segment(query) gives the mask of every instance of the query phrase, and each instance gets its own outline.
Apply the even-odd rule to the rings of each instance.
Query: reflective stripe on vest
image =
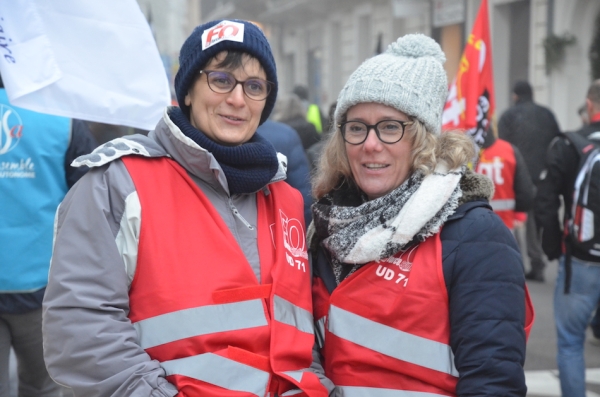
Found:
[[[515,206],[515,200],[513,199],[498,199],[496,200],[492,200],[490,203],[494,211],[501,211],[514,210]]]
[[[276,295],[274,297],[274,316],[275,320],[294,327],[298,329],[299,331],[311,334],[314,334],[313,321],[313,317],[311,313],[304,309]]]
[[[334,393],[334,397],[446,397],[448,396],[432,393],[413,391],[407,391],[391,389],[363,387],[341,386],[337,386]]]
[[[130,156],[123,159],[137,190],[143,215],[136,272],[131,285],[129,317],[140,334],[141,343],[151,358],[160,362],[166,371],[166,377],[182,394],[239,397],[263,396],[267,393],[281,395],[300,388],[309,397],[327,397],[327,390],[307,367],[311,364],[314,339],[312,323],[311,281],[303,236],[302,199],[299,193],[284,182],[269,184],[270,194],[256,193],[257,221],[257,245],[261,268],[261,280],[257,279],[242,250],[215,207],[180,165],[166,158],[147,159]],[[227,272],[216,266],[198,266],[198,257],[209,263],[227,264]],[[156,191],[156,180],[168,181],[170,188]],[[181,234],[194,235],[193,239],[176,239]],[[173,244],[164,244],[165,238],[171,242],[177,241],[177,249],[172,249]],[[171,272],[171,263],[177,263],[178,272]],[[291,258],[295,266],[288,266]]]
[[[298,389],[295,389],[288,391],[282,394],[282,397],[292,396],[303,392],[302,390]]]
[[[142,320],[133,324],[138,333],[141,346],[145,349],[182,339],[200,335],[244,329],[268,325],[261,300],[257,299],[232,303],[199,307],[177,311]]]
[[[407,333],[376,322],[331,305],[330,309],[328,330],[335,335],[358,345],[400,360],[408,362],[427,368],[449,374],[458,377],[458,372],[454,364],[454,357],[450,347],[445,344]]]
[[[300,383],[304,372],[309,370],[307,369],[303,369],[305,370],[293,371],[284,371],[283,373],[288,376],[294,379],[295,380],[299,383]]]
[[[316,336],[316,340],[319,348],[323,348],[323,347],[325,343],[325,323],[327,318],[328,317],[324,316],[323,317],[317,320],[315,324],[316,328],[315,332]]]
[[[270,374],[255,368],[212,353],[206,353],[194,356],[162,362],[161,365],[165,371],[167,376],[174,375],[181,375],[219,386],[225,389],[230,390],[250,393],[257,396],[262,397],[266,395]]]

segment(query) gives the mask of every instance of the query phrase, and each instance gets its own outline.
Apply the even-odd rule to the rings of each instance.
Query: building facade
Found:
[[[421,33],[431,36],[439,42],[447,56],[446,69],[450,81],[454,78],[465,43],[482,0],[314,0],[200,0],[201,22],[222,18],[238,18],[252,20],[262,26],[270,41],[275,55],[282,94],[290,91],[298,84],[308,87],[312,101],[318,103],[324,111],[336,100],[337,95],[351,73],[361,62],[383,50],[399,36],[409,33]],[[491,27],[497,117],[511,105],[511,88],[516,80],[525,79],[532,84],[536,101],[550,107],[555,113],[562,129],[575,129],[580,124],[576,109],[584,103],[585,92],[592,78],[588,52],[595,32],[595,22],[600,12],[600,2],[596,0],[488,0],[489,16]],[[547,50],[558,55],[547,62]]]
[[[172,97],[175,101],[174,86],[174,77],[179,67],[178,57],[180,48],[185,40],[196,26],[201,23],[201,18],[200,0],[137,0],[141,10],[147,19],[153,33],[170,84]]]

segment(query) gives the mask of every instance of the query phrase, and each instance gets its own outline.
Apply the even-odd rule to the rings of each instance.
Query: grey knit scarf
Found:
[[[399,187],[382,197],[368,201],[356,186],[347,181],[338,190],[327,195],[313,206],[313,216],[316,236],[330,256],[335,276],[338,283],[366,263],[387,258],[414,243],[422,242],[428,237],[438,232],[443,224],[458,206],[462,192],[459,182],[466,168],[447,171],[445,164],[439,164],[433,173],[424,177],[422,173],[417,171]]]

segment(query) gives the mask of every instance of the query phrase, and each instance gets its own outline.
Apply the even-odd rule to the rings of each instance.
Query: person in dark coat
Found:
[[[532,307],[527,297],[522,261],[515,239],[488,203],[493,189],[490,179],[469,171],[467,165],[475,156],[474,144],[467,135],[455,132],[441,133],[441,114],[447,95],[447,78],[443,66],[445,56],[437,43],[424,34],[402,36],[384,52],[365,61],[351,76],[339,95],[335,115],[336,128],[325,145],[313,184],[313,223],[308,232],[309,253],[314,269],[313,306],[316,329],[325,374],[335,385],[334,395],[366,395],[373,396],[413,394],[455,396],[526,396],[524,370],[526,333],[532,322]]]
[[[299,137],[295,130],[286,124],[271,120],[267,120],[258,128],[257,132],[269,141],[275,147],[276,151],[287,157],[287,175],[286,182],[298,190],[302,194],[304,201],[305,224],[309,225],[312,219],[311,212],[311,205],[313,201],[311,196],[310,175],[310,167]]]
[[[293,90],[293,94],[297,96],[301,101],[305,115],[306,120],[315,126],[316,131],[320,134],[325,131],[327,127],[325,118],[318,105],[310,101],[308,87],[301,85],[296,85]]]
[[[498,136],[517,147],[523,155],[533,183],[538,186],[547,150],[552,140],[559,135],[560,131],[558,124],[551,110],[534,102],[532,88],[527,81],[517,81],[513,89],[513,97],[514,105],[505,112],[501,117],[498,124]],[[535,221],[533,210],[529,210],[526,225],[526,237],[527,253],[531,267],[525,276],[529,280],[543,282],[546,263],[541,246],[541,241]]]
[[[330,135],[331,131],[335,129],[334,120],[333,120],[336,107],[336,102],[334,102],[329,108],[327,126],[323,132],[319,141],[306,150],[307,155],[311,169],[311,173],[313,173],[317,167],[323,148],[326,142]]]
[[[294,94],[292,94],[278,99],[274,112],[273,119],[286,124],[293,128],[298,133],[305,151],[320,140],[320,136],[313,124],[307,121],[305,117],[304,110],[301,100]]]
[[[587,326],[600,298],[600,263],[597,257],[569,243],[569,238],[564,236],[563,229],[566,220],[572,217],[573,191],[579,167],[580,153],[566,137],[562,136],[553,141],[548,151],[545,166],[535,203],[536,222],[542,230],[542,246],[549,259],[559,259],[559,267],[554,296],[554,313],[557,335],[557,359],[562,395],[572,397],[584,397],[586,393],[584,353]],[[590,123],[577,130],[577,134],[587,138],[600,141],[600,80],[596,80],[589,87],[586,100],[586,107]],[[570,276],[567,275],[566,256],[565,249],[570,249],[571,255]],[[592,321],[594,334],[600,336],[598,324]],[[565,292],[565,280],[569,276],[569,292]],[[564,212],[560,211],[562,197]],[[598,322],[598,315],[593,318]]]

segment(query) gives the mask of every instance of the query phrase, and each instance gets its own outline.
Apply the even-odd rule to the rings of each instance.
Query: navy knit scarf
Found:
[[[169,112],[169,116],[185,135],[212,154],[220,165],[226,176],[230,194],[245,194],[254,193],[266,186],[276,173],[279,165],[276,151],[271,143],[257,133],[247,142],[238,146],[226,146],[216,143],[199,130],[192,126],[179,107],[172,107]]]

